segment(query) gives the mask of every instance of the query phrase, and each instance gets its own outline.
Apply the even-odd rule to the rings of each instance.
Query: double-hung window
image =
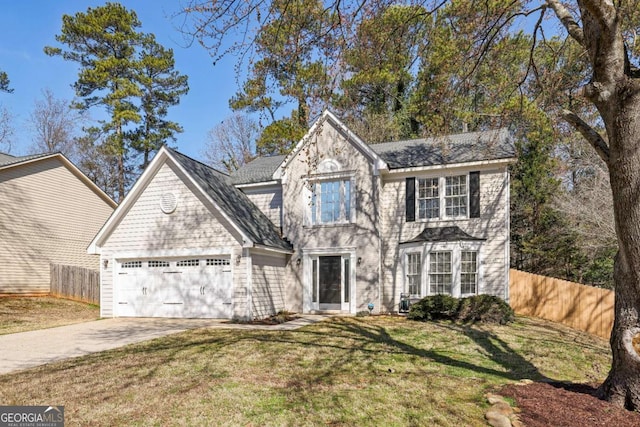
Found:
[[[445,178],[445,215],[448,217],[467,217],[467,203],[468,199],[467,178],[466,174],[459,176],[451,176]]]
[[[419,218],[423,219],[432,218],[439,218],[440,215],[439,182],[438,178],[429,178],[425,179],[418,179],[417,197]]]
[[[404,283],[403,292],[409,293],[412,298],[418,298],[428,295],[444,294],[456,297],[465,297],[477,294],[482,287],[482,272],[480,256],[481,242],[436,242],[410,246],[401,250],[404,263]]]
[[[429,271],[429,276],[430,294],[452,294],[452,284],[453,280],[452,267],[452,251],[439,251],[429,253],[430,260]]]
[[[416,297],[420,297],[422,292],[422,271],[421,252],[413,252],[407,254],[407,269],[408,291],[411,296]]]
[[[477,261],[478,251],[461,251],[460,286],[462,295],[472,295],[477,293],[478,269],[478,263]]]
[[[415,203],[415,209],[411,206],[411,215],[423,220],[438,219],[463,218],[469,217],[470,192],[468,175],[458,175],[454,176],[425,178],[415,178],[415,197],[409,198],[411,204]]]
[[[350,178],[345,179],[329,180],[316,182],[312,186],[311,211],[311,220],[312,224],[330,224],[347,223],[351,222],[351,207],[352,199]]]

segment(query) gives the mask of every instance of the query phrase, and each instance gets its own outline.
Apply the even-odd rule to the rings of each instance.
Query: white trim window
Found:
[[[342,179],[319,181],[312,184],[311,207],[311,225],[348,223],[352,222],[353,206],[352,184],[350,177]]]
[[[460,175],[438,177],[416,178],[415,191],[415,200],[416,218],[420,220],[432,220],[458,218],[469,218],[469,180],[467,174]]]
[[[477,293],[478,275],[478,251],[461,251],[461,258],[460,265],[461,263],[460,279],[461,295],[474,295]]]
[[[452,294],[453,275],[452,272],[452,251],[439,251],[429,253],[429,287],[430,285],[429,294]]]
[[[464,297],[479,294],[483,289],[483,271],[481,259],[481,242],[428,242],[421,244],[411,244],[400,250],[404,265],[404,280],[403,291],[409,294],[413,298],[420,298],[428,295],[445,294],[457,297]]]
[[[420,219],[424,219],[439,218],[440,214],[439,182],[439,178],[425,178],[421,179],[418,179],[417,192],[418,214]]]
[[[408,285],[407,289],[409,294],[413,297],[421,297],[422,293],[422,267],[421,252],[412,252],[407,254],[406,264],[407,266],[407,281]]]
[[[468,209],[468,184],[467,175],[460,175],[458,176],[449,176],[445,178],[445,217],[467,217]]]

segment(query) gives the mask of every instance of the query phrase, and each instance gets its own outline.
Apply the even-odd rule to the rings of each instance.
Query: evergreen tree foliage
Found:
[[[14,90],[9,87],[10,83],[9,77],[8,77],[7,73],[1,70],[0,71],[0,91],[10,93]]]
[[[59,43],[66,46],[66,51],[59,47],[45,47],[45,53],[51,56],[60,56],[64,59],[79,64],[78,78],[74,84],[76,95],[82,100],[75,106],[83,111],[98,106],[106,111],[108,118],[101,122],[100,139],[89,138],[94,141],[100,140],[100,152],[115,159],[117,166],[117,185],[114,197],[121,201],[136,174],[132,162],[137,150],[143,154],[145,166],[150,153],[181,129],[177,124],[164,120],[167,108],[177,103],[180,95],[186,92],[186,78],[173,71],[173,52],[158,45],[153,36],[140,32],[141,24],[136,14],[117,3],[107,3],[103,6],[88,9],[72,16],[64,14],[61,33],[55,37]]]

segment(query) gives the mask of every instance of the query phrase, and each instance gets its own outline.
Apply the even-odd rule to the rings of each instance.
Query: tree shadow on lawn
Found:
[[[145,382],[152,382],[160,375],[159,371],[174,362],[197,363],[202,376],[180,379],[184,383],[175,385],[186,390],[208,381],[223,381],[236,375],[230,366],[223,366],[209,361],[219,357],[232,357],[231,352],[238,351],[238,361],[245,357],[247,343],[253,342],[268,346],[258,351],[263,365],[278,367],[284,389],[303,393],[295,399],[300,402],[316,387],[325,387],[340,382],[348,383],[349,387],[363,387],[367,384],[350,383],[343,377],[350,374],[349,369],[339,369],[354,363],[363,364],[364,369],[381,370],[377,359],[362,356],[383,352],[416,356],[427,361],[490,376],[513,380],[526,378],[534,380],[547,380],[536,367],[511,348],[496,335],[474,327],[442,323],[431,323],[437,328],[461,333],[480,347],[479,356],[495,363],[497,367],[486,366],[466,360],[470,358],[463,353],[456,357],[456,343],[436,349],[425,349],[393,337],[386,328],[367,319],[347,318],[332,318],[316,326],[290,331],[254,331],[202,330],[173,335],[48,366],[46,371],[64,377],[71,370],[83,371],[97,368],[104,371],[81,377],[86,384],[85,392],[108,399],[122,389]],[[108,374],[109,369],[124,370],[129,374],[121,378],[117,387],[106,390],[96,378]],[[304,349],[319,351],[305,360]],[[281,343],[291,345],[273,348],[268,345]],[[296,364],[289,370],[281,368],[288,363]]]
[[[306,328],[287,334],[276,336],[270,335],[258,338],[272,342],[277,341],[289,344],[302,344],[306,346],[312,346],[334,348],[347,351],[341,360],[333,360],[332,366],[337,366],[350,360],[351,356],[358,352],[369,353],[377,353],[381,351],[380,343],[387,347],[384,351],[392,353],[412,355],[444,365],[511,380],[529,379],[539,381],[550,381],[547,377],[541,374],[538,368],[515,351],[504,341],[494,334],[471,326],[459,326],[454,324],[438,323],[432,323],[435,327],[459,333],[469,338],[483,350],[480,354],[497,364],[504,369],[498,369],[477,364],[442,353],[456,353],[455,343],[445,349],[424,349],[402,341],[391,336],[386,328],[374,324],[365,320],[350,318],[334,318],[322,323],[323,328],[328,330],[310,330]],[[350,346],[341,345],[333,340],[327,340],[327,336],[343,336],[347,338],[351,337],[355,344]],[[304,340],[300,334],[305,334]],[[316,335],[315,339],[310,336]]]
[[[367,341],[386,344],[403,353],[417,356],[437,363],[478,373],[495,376],[511,380],[531,379],[538,381],[545,381],[549,379],[541,374],[537,367],[521,356],[518,352],[511,349],[509,345],[495,334],[470,326],[461,326],[439,322],[431,324],[436,327],[460,333],[469,338],[484,350],[484,355],[489,359],[504,368],[504,370],[483,366],[443,354],[443,350],[426,349],[420,348],[392,337],[385,328],[363,321],[336,321],[331,324],[335,328],[348,333],[359,335]],[[455,354],[455,343],[449,348],[445,352]]]

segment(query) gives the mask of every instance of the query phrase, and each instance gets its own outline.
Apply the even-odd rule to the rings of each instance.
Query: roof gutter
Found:
[[[514,163],[518,160],[515,156],[509,158],[499,159],[457,163],[449,164],[434,165],[413,167],[409,167],[389,169],[386,173],[390,175],[396,175],[430,171],[437,171],[462,168],[479,167],[506,166]]]

